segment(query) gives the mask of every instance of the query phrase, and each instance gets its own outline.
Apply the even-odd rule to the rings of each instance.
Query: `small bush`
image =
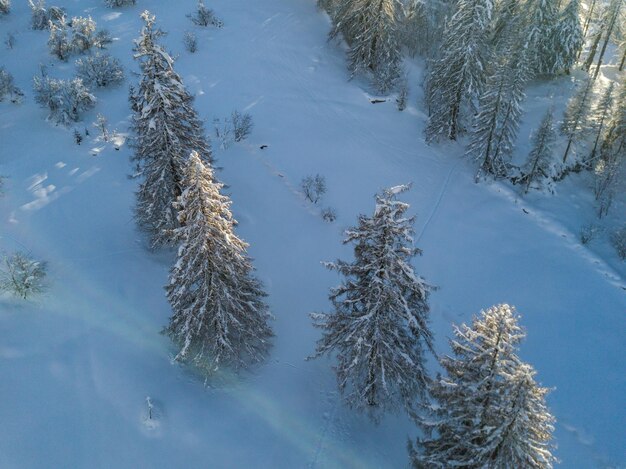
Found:
[[[96,122],[93,123],[93,126],[97,128],[100,132],[101,138],[104,142],[109,142],[110,136],[108,129],[108,122],[105,116],[98,113]]]
[[[234,111],[231,115],[231,120],[233,127],[234,135],[234,139],[236,142],[240,142],[248,137],[252,130],[253,126],[252,118],[250,114],[242,114],[238,111]]]
[[[217,119],[214,120],[214,127],[217,140],[221,142],[220,147],[225,149],[231,146],[233,142],[239,142],[248,137],[253,127],[252,117],[248,114],[243,114],[234,110],[230,117],[223,120]]]
[[[7,49],[13,49],[13,48],[15,45],[15,37],[13,33],[9,32],[8,32],[5,37],[4,43]]]
[[[0,0],[0,15],[5,15],[10,13],[11,1],[9,0]]]
[[[399,82],[398,89],[398,95],[396,99],[396,102],[398,110],[401,111],[405,110],[407,105],[409,87],[408,86],[408,79],[405,75]]]
[[[73,17],[70,24],[71,24],[72,35],[71,46],[72,51],[79,53],[83,53],[90,49],[95,45],[96,22],[90,17]]]
[[[326,192],[326,185],[325,178],[318,174],[313,177],[309,176],[305,177],[301,182],[301,186],[303,193],[308,200],[315,204],[319,201]]]
[[[24,299],[36,294],[42,293],[46,287],[45,282],[47,266],[45,262],[33,260],[26,254],[18,252],[9,257],[5,257],[2,268],[0,270],[0,291],[7,292]]]
[[[48,46],[51,54],[63,61],[67,61],[68,58],[72,51],[72,47],[69,41],[66,26],[61,23],[59,24],[51,24],[50,29],[50,34],[48,42]]]
[[[195,53],[197,50],[197,39],[196,35],[192,32],[188,31],[186,31],[183,38],[183,42],[186,50],[191,53]]]
[[[13,76],[9,73],[2,67],[0,67],[0,102],[2,102],[6,96],[9,96],[11,102],[16,103],[21,101],[23,94],[21,90],[17,87],[15,85]]]
[[[96,33],[93,39],[93,46],[100,49],[105,49],[108,44],[112,43],[112,38],[108,30],[100,30],[96,32]]]
[[[610,240],[618,255],[622,260],[626,260],[626,225],[612,233]]]
[[[82,142],[83,138],[81,133],[76,129],[74,129],[73,134],[74,140],[76,144],[76,145],[80,145]]]
[[[94,107],[97,99],[90,93],[88,88],[84,85],[81,78],[75,78],[71,80],[65,80],[53,79],[46,76],[35,76],[33,86],[35,94],[35,101],[42,106],[49,109],[49,114],[48,118],[57,124],[68,125],[79,120],[81,113]]]
[[[579,233],[579,237],[582,244],[585,245],[589,243],[596,238],[599,233],[601,232],[601,228],[598,226],[590,223],[585,225],[581,226]]]
[[[107,6],[111,8],[120,7],[131,5],[135,5],[136,4],[136,0],[105,0],[106,7]]]
[[[335,210],[329,207],[322,210],[322,216],[323,220],[328,222],[331,223],[335,221],[336,219],[336,214]]]
[[[223,22],[217,18],[212,10],[208,8],[204,5],[203,0],[199,0],[196,12],[190,15],[187,15],[195,25],[203,27],[214,26],[219,28],[223,26]]]
[[[124,79],[124,74],[123,69],[119,61],[108,54],[102,54],[98,52],[95,55],[82,58],[76,60],[77,76],[83,79],[84,83],[98,87],[105,87],[120,84]]]

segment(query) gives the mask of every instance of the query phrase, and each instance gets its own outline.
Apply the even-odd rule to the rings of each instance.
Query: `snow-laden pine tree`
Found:
[[[501,48],[502,43],[507,47],[511,42],[511,38],[519,34],[521,25],[522,12],[523,4],[517,0],[500,0],[495,1],[492,24],[490,34],[490,41],[497,53]]]
[[[427,141],[438,140],[442,138],[454,140],[463,129],[463,118],[467,107],[471,107],[473,101],[480,92],[486,77],[485,69],[488,55],[487,41],[493,5],[492,0],[458,0],[456,11],[446,26],[440,57],[432,63],[426,85],[427,91],[427,102],[429,109],[429,121],[426,130]]]
[[[511,46],[494,60],[494,72],[488,78],[479,99],[479,105],[478,112],[475,117],[471,139],[466,150],[466,155],[479,163],[477,178],[483,173],[492,175],[496,177],[505,177],[509,174],[510,159],[513,151],[522,112],[521,104],[525,97],[524,89],[530,74],[524,50]]]
[[[589,117],[590,127],[594,135],[594,144],[589,155],[584,163],[588,167],[592,166],[599,154],[601,139],[605,134],[607,121],[610,117],[614,102],[613,89],[614,91],[614,82],[610,82],[592,109]]]
[[[575,63],[584,43],[583,36],[582,27],[580,23],[580,0],[570,0],[565,9],[561,12],[560,19],[553,29],[553,40],[557,55],[555,66],[555,71],[563,71],[568,74]]]
[[[557,22],[558,12],[555,0],[529,0],[523,9],[525,13],[524,23],[526,27],[523,35],[526,39],[524,47],[528,49],[528,58],[534,72],[539,75],[550,75],[554,74],[556,70],[558,57],[554,42],[555,37],[554,33],[554,29]]]
[[[588,78],[581,84],[579,89],[570,99],[566,108],[561,126],[561,131],[567,139],[567,145],[563,157],[563,164],[567,166],[575,166],[575,164],[568,164],[568,157],[572,148],[580,138],[584,130],[588,128],[588,118],[591,101],[593,97],[593,89],[594,83],[592,79]]]
[[[594,189],[598,210],[598,214],[600,218],[607,214],[611,206],[620,181],[626,173],[626,86],[622,85],[617,99],[607,126],[599,152],[600,156],[594,167]]]
[[[607,47],[617,28],[619,19],[622,14],[622,8],[625,0],[610,0],[609,4],[605,10],[601,29],[604,38],[596,66],[594,71],[593,78],[595,80],[599,73]]]
[[[553,174],[554,156],[554,144],[556,140],[556,133],[553,121],[553,112],[550,107],[546,113],[539,127],[532,137],[532,149],[528,156],[526,164],[521,171],[520,182],[525,184],[525,193],[528,193],[532,185],[538,188],[542,188],[550,179]]]
[[[139,226],[150,235],[152,247],[170,242],[168,234],[173,228],[178,227],[177,214],[172,204],[181,193],[181,172],[191,151],[197,151],[205,161],[211,162],[211,150],[201,123],[193,106],[193,98],[186,90],[180,77],[173,68],[173,58],[156,42],[163,33],[154,28],[155,17],[148,12],[141,14],[145,23],[140,37],[136,42],[136,57],[141,63],[142,76],[135,98],[136,111],[132,125],[135,135],[134,147],[135,153],[133,158],[143,179],[137,194],[136,216]]]
[[[330,37],[334,37],[341,33],[349,46],[348,59],[351,76],[361,72],[372,72],[377,88],[382,92],[386,92],[393,86],[400,73],[400,67],[401,57],[399,39],[399,18],[401,6],[397,0],[340,0],[335,8],[333,20],[334,25],[330,33]]]
[[[415,468],[439,469],[456,468],[488,469],[535,468],[547,469],[552,467],[551,440],[554,420],[545,406],[546,389],[538,387],[533,378],[534,372],[531,367],[521,362],[516,353],[518,345],[525,335],[518,323],[518,317],[511,306],[504,304],[492,307],[474,319],[471,326],[463,325],[454,329],[455,339],[450,341],[453,355],[440,359],[446,376],[439,376],[432,382],[431,393],[435,401],[430,408],[431,416],[421,420],[427,436],[410,447],[411,459]]]
[[[398,186],[386,190],[376,196],[376,206],[373,216],[359,216],[358,226],[347,230],[344,243],[354,243],[355,261],[349,262],[340,261],[325,264],[328,268],[339,272],[345,279],[341,285],[331,290],[330,296],[334,309],[331,313],[315,313],[311,315],[316,326],[323,330],[323,336],[318,342],[315,357],[328,353],[336,353],[337,364],[336,369],[339,388],[349,406],[365,412],[375,420],[387,411],[402,407],[410,410],[418,398],[424,398],[427,382],[425,359],[426,349],[432,349],[432,335],[428,325],[429,306],[428,297],[432,287],[416,274],[410,260],[422,252],[413,247],[413,217],[409,218],[405,214],[410,205],[396,199],[397,195],[407,190],[409,186]]]
[[[181,184],[184,189],[175,204],[180,224],[173,232],[173,240],[179,244],[177,261],[170,273],[169,283],[166,287],[167,297],[173,309],[173,314],[166,332],[179,348],[176,359],[182,362],[193,364],[209,377],[225,367],[233,370],[263,361],[268,354],[272,332],[268,324],[270,316],[261,283],[253,276],[253,268],[246,251],[248,245],[236,236],[234,229],[236,223],[230,210],[230,200],[219,192],[224,185],[216,182],[210,166],[205,165],[197,152],[193,152],[184,167]]]

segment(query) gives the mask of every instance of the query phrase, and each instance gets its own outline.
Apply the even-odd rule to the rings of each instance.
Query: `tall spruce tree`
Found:
[[[180,349],[176,356],[177,360],[193,364],[207,375],[212,375],[224,367],[239,369],[264,360],[268,354],[272,332],[268,324],[270,317],[261,283],[254,277],[251,262],[246,254],[247,244],[237,237],[234,231],[235,222],[229,207],[231,203],[227,197],[220,194],[223,185],[216,182],[210,166],[206,166],[197,152],[193,152],[184,166],[181,184],[184,189],[174,205],[178,212],[179,227],[173,230],[173,240],[179,244],[178,259],[171,271],[169,283],[166,287],[167,297],[173,309],[173,314],[166,332]]]
[[[528,53],[529,63],[532,64],[534,72],[539,75],[551,75],[555,73],[557,67],[558,53],[555,47],[554,41],[555,37],[554,32],[555,25],[558,17],[558,10],[554,0],[529,0],[524,8],[526,14],[524,21],[526,25],[524,36],[527,38],[524,47],[528,48]]]
[[[401,10],[401,6],[397,0],[339,0],[334,10],[334,26],[329,36],[334,37],[341,32],[349,47],[348,57],[349,61],[349,69],[353,77],[358,72],[368,71],[373,74],[375,83],[380,91],[385,92],[391,88],[400,73],[400,65],[401,59],[399,37],[399,18]]]
[[[613,92],[614,88],[614,82],[610,82],[598,101],[595,104],[590,114],[590,126],[594,134],[594,143],[591,151],[585,162],[586,166],[592,166],[598,155],[602,137],[605,133],[606,129],[606,125],[610,117],[613,106],[614,100]]]
[[[539,127],[533,136],[532,140],[533,146],[526,163],[522,170],[520,181],[525,184],[525,192],[527,194],[533,184],[539,188],[543,187],[545,182],[549,180],[552,172],[553,162],[553,149],[556,138],[556,134],[553,122],[553,113],[552,109],[548,109]]]
[[[376,208],[372,217],[360,215],[358,226],[347,230],[344,243],[355,243],[355,260],[351,263],[341,261],[325,264],[330,269],[335,270],[345,277],[343,284],[331,290],[330,298],[335,310],[329,314],[312,314],[315,325],[323,330],[323,336],[318,343],[315,357],[336,351],[338,364],[336,370],[339,387],[349,406],[365,411],[376,421],[384,412],[402,406],[410,410],[418,398],[424,398],[428,378],[425,366],[425,349],[432,349],[432,335],[428,326],[428,296],[432,288],[420,277],[416,275],[409,261],[421,251],[412,246],[413,223],[415,219],[404,216],[410,205],[395,199],[398,194],[407,190],[409,186],[398,186],[384,191],[376,197]]]
[[[604,17],[602,22],[604,39],[596,65],[593,76],[594,81],[596,79],[599,73],[608,44],[617,29],[619,19],[622,12],[622,7],[625,0],[611,0],[607,8],[604,13]]]
[[[504,51],[495,61],[494,72],[489,77],[479,99],[479,109],[475,119],[470,142],[466,150],[466,155],[479,163],[478,179],[481,173],[491,174],[495,177],[504,177],[508,175],[509,161],[513,150],[522,112],[521,103],[525,97],[524,88],[529,78],[530,73],[523,48],[515,50],[512,46]]]
[[[429,112],[429,120],[426,130],[426,137],[428,141],[438,140],[442,138],[454,140],[463,130],[463,119],[467,109],[472,107],[473,102],[480,92],[485,80],[485,70],[488,52],[487,41],[493,5],[492,0],[459,0],[456,11],[446,26],[440,57],[432,63],[431,69],[426,83]]]
[[[557,58],[555,65],[555,70],[559,71],[563,71],[568,74],[575,63],[584,43],[582,28],[580,22],[580,0],[571,0],[562,12],[558,23],[554,28],[553,34],[554,38],[554,47],[556,48]]]
[[[551,453],[550,441],[552,436],[554,419],[545,406],[546,389],[538,387],[533,378],[534,372],[530,366],[522,363],[516,353],[518,345],[525,335],[518,323],[514,308],[504,304],[492,307],[473,320],[472,326],[462,325],[454,330],[455,339],[450,341],[453,355],[440,359],[445,374],[432,381],[431,393],[435,401],[430,409],[432,416],[421,422],[428,436],[409,447],[414,468],[480,468],[497,469],[524,468],[551,468],[554,458]]]
[[[579,90],[571,97],[566,108],[561,126],[561,130],[567,139],[567,143],[563,158],[563,165],[575,166],[568,164],[568,157],[572,148],[580,138],[582,134],[588,127],[588,119],[591,101],[593,97],[593,89],[594,83],[592,79],[588,78],[580,85]]]
[[[142,73],[140,84],[133,99],[136,111],[132,125],[135,135],[133,160],[138,164],[137,172],[143,179],[137,193],[136,218],[140,227],[148,233],[153,247],[169,242],[169,232],[178,226],[177,215],[172,203],[181,192],[181,171],[190,152],[197,151],[205,161],[211,162],[211,150],[201,123],[193,106],[193,99],[185,88],[179,75],[174,71],[172,58],[157,41],[164,34],[154,27],[155,17],[146,11],[141,15],[145,23],[140,37],[136,42],[136,58],[140,61]]]
[[[626,86],[622,85],[616,104],[613,108],[599,152],[600,156],[594,167],[594,190],[598,211],[598,216],[601,218],[607,214],[612,204],[619,182],[626,172]]]

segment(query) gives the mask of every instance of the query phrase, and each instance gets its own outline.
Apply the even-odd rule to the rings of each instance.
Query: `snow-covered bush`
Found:
[[[13,49],[14,45],[15,45],[15,37],[13,33],[9,32],[8,32],[5,37],[4,43],[7,49]]]
[[[221,27],[223,26],[223,22],[215,16],[213,10],[209,9],[204,5],[203,0],[199,0],[198,4],[197,9],[193,14],[187,15],[195,25],[205,27],[210,26]]]
[[[626,260],[626,225],[612,233],[610,240],[618,255],[622,260]]]
[[[406,75],[399,80],[398,85],[398,95],[396,99],[397,109],[401,111],[405,110],[407,105],[408,93],[409,89],[408,84],[408,79]]]
[[[72,47],[69,41],[66,26],[62,23],[50,23],[50,35],[48,41],[48,46],[51,54],[63,61],[67,61],[68,58],[72,51]]]
[[[120,84],[124,79],[124,73],[120,61],[108,54],[97,53],[94,55],[81,58],[76,61],[77,75],[82,78],[84,83],[99,87],[103,87]]]
[[[0,0],[0,15],[5,14],[9,14],[10,12],[11,3],[10,0]]]
[[[231,121],[233,126],[234,138],[235,142],[239,142],[247,138],[251,132],[253,125],[252,118],[250,114],[242,114],[238,111],[234,111],[231,115]]]
[[[195,53],[197,50],[197,38],[194,32],[186,31],[184,34],[183,38],[183,42],[186,50],[191,53]]]
[[[233,111],[231,116],[222,120],[218,119],[214,119],[214,126],[216,138],[221,142],[220,147],[225,149],[231,146],[233,142],[239,142],[248,137],[253,127],[252,117],[248,114],[242,114],[238,111]]]
[[[71,25],[72,35],[71,46],[73,51],[79,53],[83,53],[95,45],[96,22],[90,17],[73,17],[71,20]]]
[[[11,101],[15,103],[21,101],[23,94],[21,90],[15,86],[13,76],[2,67],[0,67],[0,102],[2,102],[6,96],[9,96]]]
[[[112,8],[125,6],[130,5],[134,5],[136,4],[136,0],[105,0],[105,4],[109,7]]]
[[[94,107],[97,99],[90,93],[88,88],[84,84],[81,78],[76,78],[69,80],[63,80],[50,78],[46,76],[35,76],[33,88],[35,93],[35,101],[42,106],[49,109],[49,114],[48,118],[57,124],[68,125],[72,122],[78,121],[81,113]]]
[[[93,41],[93,46],[103,50],[106,46],[112,42],[112,38],[108,30],[98,30],[94,36]]]
[[[335,221],[336,219],[336,213],[334,209],[330,207],[328,207],[322,210],[322,216],[323,220],[328,222],[331,223]]]
[[[585,245],[589,243],[596,238],[599,233],[601,232],[601,228],[597,225],[590,223],[581,226],[579,233],[579,238],[582,244]]]
[[[46,287],[45,280],[47,267],[45,262],[33,260],[29,255],[19,252],[4,258],[3,266],[0,269],[0,291],[8,292],[20,297],[26,299],[30,296],[38,294],[44,291]]]
[[[35,30],[40,30],[49,29],[51,24],[65,23],[65,12],[63,8],[54,6],[46,8],[45,4],[45,0],[29,0],[29,4],[32,13],[31,20],[31,28]]]
[[[324,176],[318,174],[314,176],[308,176],[302,179],[301,184],[301,188],[303,193],[307,199],[313,203],[317,203],[322,197],[326,192],[326,184]]]

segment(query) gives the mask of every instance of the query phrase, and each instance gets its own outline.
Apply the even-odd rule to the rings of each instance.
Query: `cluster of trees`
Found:
[[[159,39],[164,33],[155,27],[155,17],[146,11],[142,15],[144,26],[135,47],[135,58],[140,62],[141,78],[138,88],[131,90],[130,100],[133,111],[134,157],[141,183],[137,192],[136,219],[139,225],[148,235],[153,248],[166,245],[178,246],[177,260],[171,270],[166,291],[173,313],[166,331],[177,347],[176,360],[193,365],[209,377],[224,369],[236,370],[264,360],[270,348],[272,332],[268,322],[271,317],[264,299],[265,295],[261,283],[255,278],[251,261],[246,252],[248,245],[234,233],[235,221],[230,210],[230,199],[221,193],[223,185],[217,181],[212,169],[212,153],[201,122],[193,106],[193,98],[174,69],[174,61],[159,43]]]
[[[517,356],[517,347],[525,335],[518,323],[514,308],[503,303],[485,311],[469,325],[456,326],[451,346],[453,355],[439,359],[445,375],[430,379],[426,367],[426,354],[430,351],[434,355],[432,334],[430,330],[428,296],[435,289],[415,273],[410,260],[422,252],[413,246],[413,217],[405,216],[409,205],[396,199],[397,195],[407,190],[409,186],[397,186],[376,195],[376,207],[371,217],[360,215],[357,227],[347,229],[345,243],[354,243],[354,262],[326,263],[327,267],[340,273],[345,280],[330,292],[333,312],[312,314],[314,324],[323,331],[314,357],[334,353],[338,362],[335,368],[339,388],[349,406],[364,412],[376,421],[389,411],[403,407],[424,430],[426,437],[408,447],[415,468],[478,467],[510,468],[515,467],[550,468],[555,460],[551,445],[554,419],[545,405],[546,389],[539,386],[534,379],[535,371]]]
[[[509,180],[525,193],[535,189],[553,191],[556,183],[572,172],[590,171],[598,218],[603,218],[608,212],[626,172],[626,146],[624,142],[624,86],[619,79],[608,85],[605,80],[597,80],[601,67],[611,52],[618,59],[617,70],[622,73],[626,60],[626,18],[623,0],[598,1],[594,0],[527,0],[520,2],[509,0],[460,0],[456,2],[409,0],[318,0],[318,5],[329,13],[332,23],[331,38],[341,34],[349,47],[348,58],[351,74],[367,72],[381,92],[398,89],[398,109],[405,109],[408,90],[402,67],[403,52],[422,55],[428,62],[423,91],[429,117],[425,133],[427,142],[456,140],[467,134],[465,155],[477,164],[476,180],[486,177]],[[579,90],[573,95],[561,120],[550,107],[531,136],[532,147],[524,162],[514,153],[529,82],[570,74],[574,67],[583,69],[577,72]],[[615,54],[609,46],[612,41],[616,46]]]
[[[75,62],[77,73],[76,77],[66,80],[49,77],[43,66],[41,72],[32,79],[36,102],[49,110],[48,119],[58,124],[67,126],[79,120],[82,113],[93,108],[97,100],[90,90],[90,86],[103,87],[120,84],[124,79],[124,71],[119,61],[106,52],[99,51],[80,58]],[[89,17],[74,17],[67,23],[65,9],[58,7],[46,7],[44,0],[28,0],[32,11],[31,24],[32,29],[50,29],[48,45],[52,54],[65,62],[72,53],[87,53],[93,48],[104,49],[111,41],[111,37],[106,30],[96,31],[96,22]],[[68,26],[71,33],[71,39],[68,35]]]
[[[49,26],[50,34],[48,44],[51,53],[62,61],[67,61],[70,55],[77,53],[81,54],[86,52],[95,47],[102,49],[106,47],[112,40],[109,33],[105,30],[96,31],[96,22],[90,17],[74,17],[66,24],[64,16],[59,21],[51,22]]]

